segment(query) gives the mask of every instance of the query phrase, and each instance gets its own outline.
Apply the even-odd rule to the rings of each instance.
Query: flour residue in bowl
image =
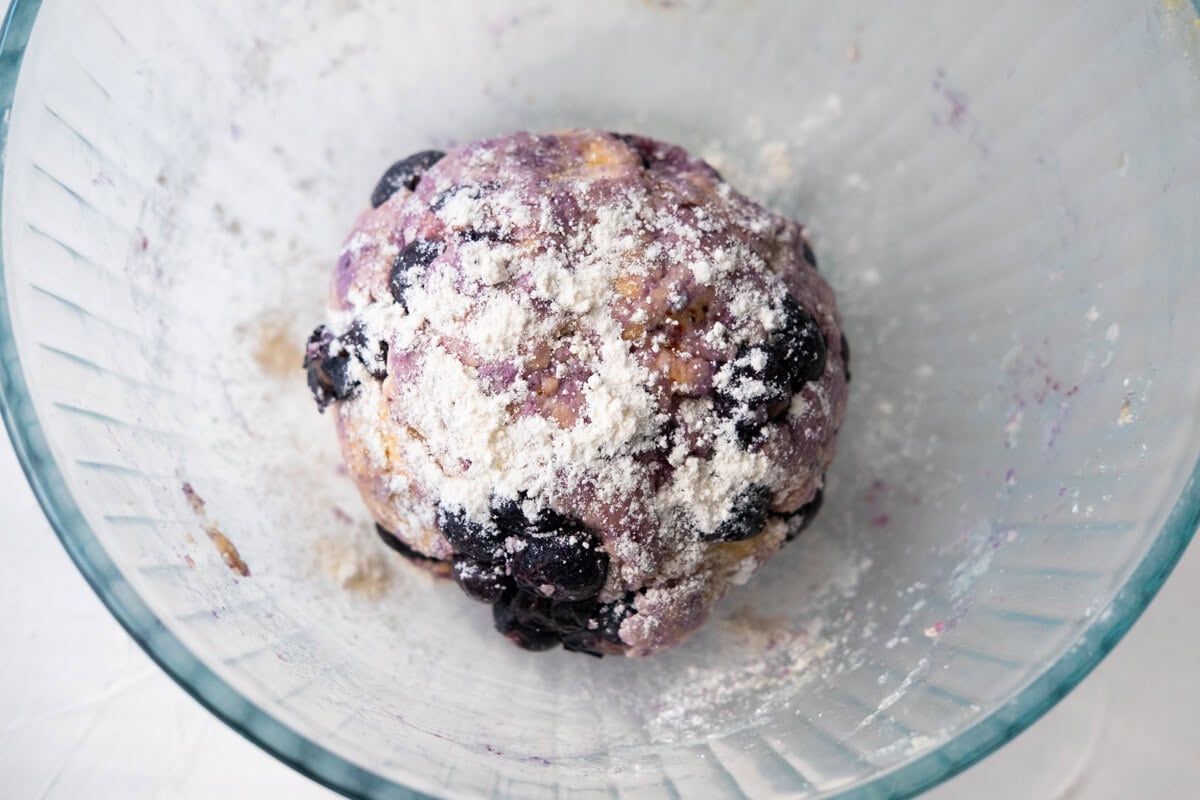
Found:
[[[318,570],[335,585],[351,593],[373,601],[379,600],[387,594],[392,582],[392,572],[386,553],[380,552],[378,547],[366,548],[354,539],[338,537],[321,537],[314,544],[314,557]]]
[[[207,515],[206,504],[189,482],[184,482],[181,487],[185,497],[208,537],[212,541],[225,564],[233,571],[243,577],[249,577],[251,573],[248,566],[233,543]]]
[[[720,730],[732,720],[747,724],[761,713],[777,709],[782,696],[794,692],[799,682],[812,679],[811,670],[815,662],[830,652],[832,645],[828,642],[815,641],[807,632],[785,617],[762,615],[748,606],[740,606],[719,622],[721,636],[731,643],[726,649],[733,654],[733,664],[725,661],[719,669],[698,664],[686,667],[677,685],[665,694],[649,709],[648,732],[654,741],[672,741],[699,738]]]

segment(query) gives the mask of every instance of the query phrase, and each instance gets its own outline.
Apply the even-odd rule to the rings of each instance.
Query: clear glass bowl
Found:
[[[0,349],[4,417],[35,489],[71,556],[128,631],[192,694],[246,736],[328,786],[363,796],[904,796],[934,784],[1011,738],[1075,685],[1119,639],[1163,581],[1197,525],[1200,385],[1200,158],[1200,27],[1190,4],[993,2],[908,4],[711,0],[578,4],[453,2],[416,4],[242,2],[149,4],[132,0],[16,0],[4,29],[0,92],[5,101]],[[839,290],[854,353],[851,405],[819,523],[724,604],[704,631],[684,647],[643,662],[517,651],[492,634],[486,610],[392,558],[377,542],[338,461],[330,421],[315,414],[301,378],[299,344],[320,317],[337,247],[384,165],[407,152],[507,130],[567,126],[643,131],[707,154],[735,185],[812,224],[823,269]]]

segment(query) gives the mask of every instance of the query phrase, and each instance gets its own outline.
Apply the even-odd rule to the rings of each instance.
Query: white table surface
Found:
[[[48,525],[25,482],[6,436],[0,444],[0,536],[4,537],[0,567],[0,798],[159,798],[181,800],[196,798],[331,798],[335,795],[271,758],[218,721],[180,689],[145,656],[108,613],[78,573]],[[1018,798],[1040,800],[1193,798],[1200,795],[1200,638],[1195,636],[1194,611],[1200,601],[1200,546],[1190,549],[1154,604],[1114,653],[1069,697],[1032,728],[994,756],[925,796],[931,800]]]

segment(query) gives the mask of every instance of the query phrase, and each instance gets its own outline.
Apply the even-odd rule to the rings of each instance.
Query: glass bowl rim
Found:
[[[302,774],[348,797],[417,799],[433,797],[371,773],[292,730],[231,687],[182,644],[129,585],[84,518],[50,452],[49,445],[32,406],[13,335],[3,257],[0,252],[0,412],[23,471],[55,533],[80,572],[117,621],[159,667],[197,701],[242,736]],[[912,797],[956,775],[1017,736],[1077,686],[1120,641],[1160,589],[1200,525],[1200,465],[1198,461],[1170,515],[1145,556],[1107,607],[1095,615],[1076,643],[1013,698],[930,751],[836,794],[843,800]],[[25,49],[43,0],[11,0],[0,33],[0,155],[6,152],[14,96]],[[1200,15],[1200,0],[1193,1]]]

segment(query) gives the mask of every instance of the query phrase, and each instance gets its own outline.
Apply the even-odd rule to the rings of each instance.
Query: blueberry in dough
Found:
[[[371,339],[361,321],[356,320],[340,338],[344,345],[364,367],[371,376],[377,380],[383,380],[387,374],[387,366],[388,344],[386,340]]]
[[[461,553],[479,562],[492,563],[503,560],[503,549],[505,534],[493,524],[482,524],[469,519],[463,509],[449,509],[443,506],[437,510],[437,524],[442,534],[457,553]]]
[[[548,650],[561,644],[561,633],[544,628],[521,619],[511,605],[501,602],[493,604],[493,619],[495,628],[503,635],[515,644],[523,649],[534,651]]]
[[[767,520],[771,502],[771,491],[769,487],[759,484],[753,484],[744,488],[733,498],[727,518],[710,533],[702,534],[701,538],[711,541],[729,542],[745,540],[761,533]]]
[[[792,541],[810,526],[821,508],[823,501],[823,489],[817,489],[816,493],[812,499],[794,512],[779,515],[787,524],[786,541]]]
[[[804,239],[802,246],[802,254],[805,262],[815,269],[818,269],[818,264],[817,259],[811,246],[807,239]]]
[[[629,134],[613,133],[613,136],[625,144],[638,155],[643,169],[650,169],[652,163],[649,156],[644,148],[639,144],[638,137]]]
[[[315,329],[306,343],[303,367],[307,372],[307,384],[319,408],[322,412],[332,403],[348,399],[354,396],[360,384],[350,370],[350,354],[330,329],[323,325]]]
[[[509,569],[518,587],[524,591],[558,599],[576,600],[593,597],[604,582],[608,567],[608,554],[588,531],[575,520],[548,507],[539,508],[531,520],[522,507],[524,500],[492,496],[491,505],[491,529],[501,536],[507,536]]]
[[[623,646],[620,637],[621,624],[636,613],[633,593],[628,593],[613,602],[601,603],[593,600],[577,601],[564,601],[507,590],[493,606],[493,620],[497,629],[521,647],[532,650],[547,649],[561,643],[565,649],[597,656],[622,652]]]
[[[819,379],[824,371],[826,356],[826,342],[815,319],[789,295],[785,294],[777,310],[780,322],[764,342],[742,346],[728,366],[729,376],[724,386],[717,388],[714,397],[714,409],[719,417],[733,420],[737,438],[745,446],[751,446],[760,440],[768,421],[777,420],[786,413],[791,396],[806,384]]]
[[[374,529],[382,542],[391,549],[398,553],[411,562],[443,578],[449,574],[450,564],[444,560],[426,555],[418,551],[382,525],[376,524]]]
[[[471,598],[486,603],[493,603],[499,600],[510,584],[504,565],[477,561],[466,556],[459,555],[454,558],[451,570],[452,576],[460,588]]]
[[[518,536],[523,535],[531,525],[522,508],[523,497],[513,498],[493,495],[489,501],[489,507],[490,519],[495,526],[506,535]]]
[[[410,191],[415,189],[424,173],[445,156],[445,152],[434,150],[426,150],[411,155],[392,164],[381,177],[371,195],[371,206],[377,209],[402,187]]]
[[[597,605],[590,613],[586,624],[582,629],[565,633],[562,638],[563,646],[566,650],[600,656],[612,651],[614,647],[620,648],[622,644],[620,637],[620,627],[624,620],[636,613],[633,600],[633,593],[627,593],[624,597],[616,601]]]
[[[841,333],[840,344],[843,366],[843,372],[845,380],[848,383],[851,379],[851,373],[850,369],[851,357],[850,346],[846,338],[844,333]]]
[[[824,371],[826,359],[826,342],[815,319],[787,293],[781,304],[783,323],[770,337],[772,356],[769,361],[774,380],[786,383],[792,391],[798,391],[808,382],[818,380]]]
[[[525,591],[559,599],[576,600],[593,597],[604,583],[608,567],[608,554],[582,529],[565,528],[550,532],[527,535],[517,541],[509,558],[509,566],[517,585]]]
[[[399,251],[392,264],[388,279],[389,290],[395,302],[408,310],[405,294],[416,278],[418,273],[434,261],[442,251],[441,245],[437,242],[425,240],[417,240],[408,244]]]

